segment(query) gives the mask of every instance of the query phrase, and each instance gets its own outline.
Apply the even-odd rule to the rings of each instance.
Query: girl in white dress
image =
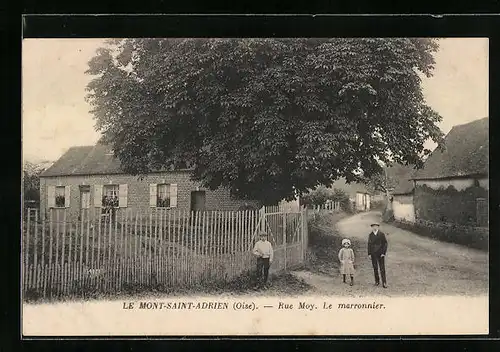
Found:
[[[343,277],[343,282],[346,283],[346,276],[350,274],[350,286],[353,286],[353,278],[355,270],[354,267],[354,262],[355,258],[353,249],[350,247],[352,242],[348,239],[342,239],[342,247],[338,253],[338,257],[341,264],[340,270]]]

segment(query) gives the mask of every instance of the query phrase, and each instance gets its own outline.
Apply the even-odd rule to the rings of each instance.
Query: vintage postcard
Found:
[[[102,336],[333,335],[423,335],[488,334],[489,316],[488,277],[488,195],[489,189],[488,38],[209,38],[23,39],[22,48],[23,193],[21,283],[23,336]]]

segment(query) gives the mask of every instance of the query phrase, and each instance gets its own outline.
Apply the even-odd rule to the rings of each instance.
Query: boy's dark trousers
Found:
[[[261,281],[263,275],[263,282],[261,283],[266,284],[267,282],[270,264],[270,262],[269,258],[263,258],[259,257],[258,259],[257,257],[257,282]]]
[[[371,256],[372,264],[374,271],[375,282],[378,284],[380,283],[380,279],[378,269],[380,266],[380,272],[382,279],[382,283],[385,284],[386,282],[385,261],[385,257],[383,257],[379,254],[374,254],[372,255]]]

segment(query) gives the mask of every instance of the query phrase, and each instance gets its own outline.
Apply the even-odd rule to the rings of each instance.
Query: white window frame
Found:
[[[178,196],[177,191],[177,183],[169,183],[163,182],[159,184],[149,184],[150,206],[151,208],[170,209],[177,207],[177,200]],[[164,185],[168,185],[169,201],[169,207],[158,207],[158,186],[162,186]]]
[[[169,209],[171,208],[170,203],[171,198],[170,187],[171,185],[168,183],[161,183],[156,185],[156,207],[162,209]],[[163,199],[168,199],[168,204],[170,204],[166,207],[162,207],[157,205],[159,204],[158,202],[160,199],[160,191],[162,188],[166,188],[166,195],[167,197]]]
[[[108,196],[108,191],[111,187],[115,188],[116,191],[114,196],[118,201],[118,205],[112,208],[119,208],[120,185],[118,184],[110,184],[108,185],[103,185],[102,196],[100,201],[101,203],[101,207],[104,208],[105,206],[103,203],[103,198],[106,196]]]
[[[66,196],[67,198],[66,192],[67,194],[66,187],[67,186],[55,186],[54,189],[54,208],[59,209],[67,208],[66,207],[66,202],[67,204]],[[61,195],[58,195],[58,190],[62,190],[61,189],[63,190],[63,194],[62,196],[64,200],[64,204],[62,206],[57,204],[57,197]]]

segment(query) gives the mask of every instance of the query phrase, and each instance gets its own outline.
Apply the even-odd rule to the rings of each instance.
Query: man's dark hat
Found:
[[[378,223],[373,223],[369,226],[380,226],[380,224]]]

